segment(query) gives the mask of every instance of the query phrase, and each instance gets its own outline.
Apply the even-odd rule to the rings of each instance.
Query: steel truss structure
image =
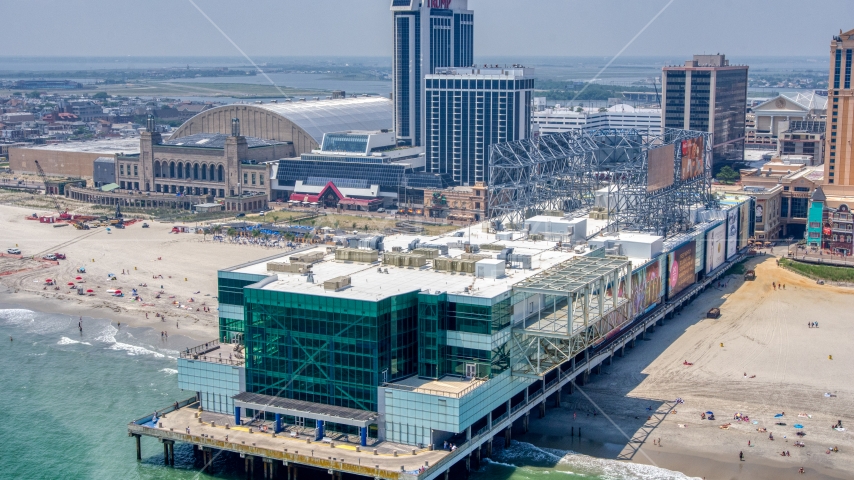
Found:
[[[513,287],[514,295],[536,310],[523,321],[513,326],[511,342],[511,367],[513,375],[517,375],[538,378],[604,338],[608,333],[630,321],[632,293],[631,280],[631,263],[623,257],[584,257],[575,258],[523,281]]]
[[[548,210],[582,213],[594,208],[607,218],[610,230],[634,230],[668,236],[688,229],[692,223],[692,209],[717,207],[717,203],[711,192],[712,170],[712,148],[711,133],[665,128],[660,135],[648,136],[633,130],[606,129],[587,132],[575,131],[491,145],[489,161],[489,214],[494,222],[508,223],[515,229],[527,218]],[[674,184],[652,192],[647,191],[649,166],[648,155],[651,149],[673,144],[678,152],[681,140],[703,137],[704,174],[687,180],[680,180],[679,154],[674,157]]]

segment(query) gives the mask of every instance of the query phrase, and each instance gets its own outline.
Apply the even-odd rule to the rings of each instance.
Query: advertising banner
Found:
[[[693,139],[683,140],[681,143],[681,180],[688,180],[700,176],[704,174],[704,161],[703,157],[704,147],[704,137],[698,137]]]
[[[731,208],[727,214],[727,259],[732,258],[737,253],[738,231],[738,218],[739,208]]]
[[[750,235],[750,215],[751,201],[747,200],[741,206],[739,216],[740,216],[740,220],[738,249],[740,250],[746,247],[748,243]]]
[[[668,298],[671,299],[680,293],[695,282],[696,278],[695,267],[695,242],[691,241],[672,252],[668,253]]]
[[[726,226],[722,224],[716,227],[707,233],[706,250],[706,273],[711,272],[724,263],[726,256]]]
[[[675,144],[670,144],[661,147],[649,150],[648,155],[648,168],[647,191],[651,192],[674,185]]]
[[[705,262],[705,249],[706,237],[705,233],[701,232],[694,237],[695,245],[695,273],[698,274],[704,270]]]
[[[634,315],[639,315],[644,313],[657,304],[663,295],[664,287],[664,278],[663,274],[664,255],[656,261],[639,270],[633,272],[632,281],[633,296],[632,301],[632,306]]]

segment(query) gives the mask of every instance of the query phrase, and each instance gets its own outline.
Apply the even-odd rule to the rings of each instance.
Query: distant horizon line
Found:
[[[18,55],[0,55],[0,58],[62,58],[66,59],[81,58],[141,58],[145,59],[160,58],[243,58],[238,55],[197,55],[193,54],[181,55],[30,55],[20,54]],[[391,55],[257,55],[261,58],[382,58],[391,59]],[[518,58],[593,58],[608,57],[608,55],[586,54],[588,55],[484,55],[483,58],[509,58],[513,57]],[[825,55],[752,55],[734,55],[738,57],[759,58],[825,58]],[[681,55],[677,54],[670,55],[660,54],[658,55],[625,55],[621,58],[667,58]],[[716,54],[696,53],[688,55],[718,55]],[[724,53],[727,57],[731,54]]]

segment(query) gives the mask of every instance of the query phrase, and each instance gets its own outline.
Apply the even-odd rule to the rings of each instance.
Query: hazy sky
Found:
[[[239,54],[187,0],[1,0],[0,5],[0,55],[75,56],[234,56]],[[841,29],[854,29],[853,0],[676,0],[623,54],[686,57],[694,53],[724,52],[730,57],[764,55],[828,55],[831,36]],[[250,56],[288,56],[305,55],[390,56],[391,25],[390,0],[194,0]],[[475,13],[475,57],[503,55],[520,56],[554,55],[558,56],[613,55],[621,49],[669,0],[468,0]]]

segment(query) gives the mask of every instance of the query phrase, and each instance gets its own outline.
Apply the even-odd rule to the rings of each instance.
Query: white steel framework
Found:
[[[537,295],[539,307],[537,311],[513,327],[511,343],[511,365],[513,374],[538,378],[604,338],[610,332],[627,323],[630,319],[631,291],[631,263],[623,257],[585,257],[576,258],[547,270],[513,286],[515,302],[530,299]]]
[[[596,205],[596,191],[608,190],[607,205],[598,207],[607,218],[610,230],[633,230],[668,236],[688,229],[692,224],[692,211],[702,207],[715,208],[716,202],[711,192],[712,170],[712,136],[706,132],[666,129],[659,135],[645,136],[634,130],[575,131],[492,145],[490,153],[489,213],[495,222],[509,223],[512,228],[521,225],[525,219],[548,210],[577,211],[589,210]],[[674,157],[674,184],[655,191],[647,191],[649,166],[648,155],[650,149],[674,143],[677,151],[681,140],[703,137],[704,174],[684,181],[680,178],[678,154]]]

